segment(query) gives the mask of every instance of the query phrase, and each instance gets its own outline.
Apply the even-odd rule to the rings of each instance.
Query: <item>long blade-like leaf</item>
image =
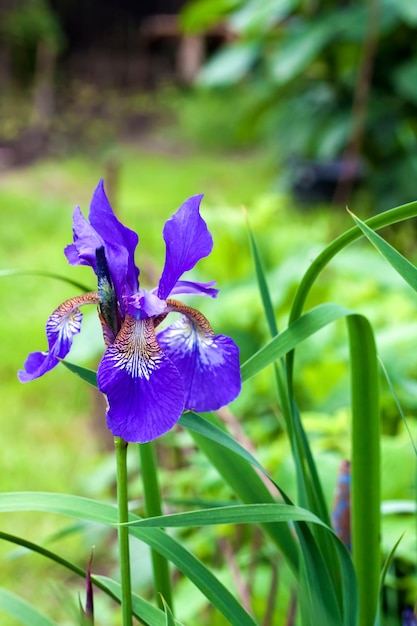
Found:
[[[153,528],[132,528],[128,531],[134,536],[156,550],[177,566],[206,597],[229,621],[233,626],[256,626],[253,618],[248,614],[234,597],[204,565],[171,536],[159,529]],[[68,494],[35,492],[0,493],[0,512],[23,511],[43,511],[60,514],[96,522],[107,525],[116,526],[118,522],[117,509],[113,506],[98,502],[90,499]],[[133,521],[141,518],[130,513],[129,519]]]
[[[243,380],[247,380],[275,361],[291,351],[303,341],[329,324],[337,320],[354,313],[347,308],[333,303],[326,303],[313,308],[274,338],[245,362],[241,368]]]
[[[53,273],[45,271],[28,270],[8,269],[0,270],[0,277],[17,276],[26,276],[30,275],[34,276],[38,276],[42,278],[49,278],[63,282],[75,287],[82,292],[94,291],[94,289],[91,289],[83,284],[68,277]]]
[[[374,622],[379,600],[380,540],[380,424],[378,364],[374,337],[371,326],[365,317],[358,315],[348,316],[348,324],[350,348],[352,424],[352,482],[351,499],[352,521],[352,546],[354,563],[358,580],[360,612],[358,626],[368,626]]]
[[[281,503],[271,504],[262,504],[231,505],[180,513],[141,519],[127,524],[131,527],[189,527],[226,524],[251,524],[280,523],[294,521],[304,521],[319,524],[332,532],[320,519],[309,511],[300,507]]]
[[[86,578],[86,571],[81,568],[74,563],[51,551],[39,545],[14,535],[2,532],[0,532],[0,539],[23,547],[27,550],[39,554],[73,572],[82,578]],[[151,626],[165,626],[165,617],[163,612],[133,592],[132,597],[133,615]],[[121,604],[121,584],[106,577],[92,574],[91,579],[94,585],[100,589],[110,597]],[[181,626],[180,622],[176,621],[177,626]]]
[[[72,363],[65,360],[61,360],[62,364],[68,369],[72,372],[91,385],[97,388],[97,375],[95,371]]]
[[[367,224],[363,222],[352,213],[350,211],[350,214],[357,225],[367,238],[387,261],[414,290],[417,291],[417,268],[392,246],[379,235],[370,228]]]

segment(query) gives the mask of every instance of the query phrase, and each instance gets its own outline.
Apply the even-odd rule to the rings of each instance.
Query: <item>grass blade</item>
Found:
[[[351,310],[345,307],[332,303],[324,303],[310,310],[269,342],[251,357],[243,364],[241,369],[243,382],[247,380],[259,372],[263,369],[293,350],[303,341],[329,324],[348,315],[352,314]]]
[[[129,533],[156,550],[177,566],[204,595],[229,621],[234,626],[256,626],[256,623],[224,585],[195,557],[178,542],[162,530],[154,528],[130,528]],[[16,493],[0,493],[0,512],[33,511],[40,511],[61,514],[116,527],[118,522],[117,511],[116,507],[78,496],[67,494],[36,492],[18,492]],[[138,516],[130,514],[129,520],[139,520]]]
[[[84,579],[86,576],[86,571],[74,563],[51,551],[43,547],[16,536],[5,533],[0,531],[0,539],[1,539],[22,547],[30,551],[38,554],[60,565]],[[133,592],[132,596],[133,614],[139,619],[151,626],[165,626],[165,617],[163,612]],[[107,577],[92,574],[91,579],[94,585],[117,602],[121,603],[121,587],[119,583]],[[176,626],[181,626],[180,621],[175,621]]]
[[[268,504],[262,504],[230,505],[198,510],[142,519],[134,522],[129,522],[129,527],[152,527],[156,528],[171,527],[189,527],[226,524],[249,524],[286,523],[292,521],[304,521],[318,524],[326,528],[330,532],[334,532],[328,527],[316,516],[307,510],[296,506],[280,503]]]
[[[97,373],[93,370],[77,365],[65,360],[61,360],[62,364],[73,373],[80,377],[84,381],[97,388]]]
[[[210,462],[238,496],[241,501],[247,504],[274,503],[275,501],[269,489],[244,455],[238,454],[219,442],[209,439],[195,431],[190,432],[200,450],[206,455]],[[294,573],[298,571],[298,549],[295,538],[289,526],[284,524],[268,524],[262,527],[279,548]]]
[[[352,213],[349,212],[356,224],[367,238],[387,261],[410,286],[417,292],[417,268],[393,247]]]
[[[8,269],[0,270],[0,277],[17,276],[38,276],[42,278],[49,278],[63,282],[68,284],[76,288],[82,292],[86,292],[95,291],[92,289],[79,282],[65,276],[45,271],[28,270]]]

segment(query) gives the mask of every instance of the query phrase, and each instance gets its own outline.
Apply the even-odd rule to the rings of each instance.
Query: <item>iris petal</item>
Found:
[[[80,332],[82,318],[82,314],[78,307],[85,304],[98,303],[98,294],[94,292],[90,292],[66,301],[59,306],[51,315],[46,324],[46,334],[49,348],[47,352],[36,352],[29,354],[24,365],[24,370],[18,371],[18,377],[21,382],[28,382],[41,376],[52,369],[58,364],[60,359],[64,358],[70,350],[73,341],[73,337]]]
[[[171,291],[169,295],[181,295],[188,294],[201,295],[208,296],[213,298],[217,297],[219,289],[213,288],[217,281],[213,281],[205,283],[190,281],[179,280]]]
[[[200,259],[207,256],[211,253],[213,245],[212,237],[205,222],[200,215],[199,210],[202,194],[191,197],[185,201],[175,214],[165,224],[163,234],[166,246],[166,256],[165,263],[158,289],[158,296],[162,299],[166,299],[170,294],[183,273],[193,268]]]
[[[180,374],[174,365],[162,352],[156,340],[153,321],[149,319],[139,320],[127,315],[121,330],[117,336],[114,344],[108,347],[98,369],[98,385],[100,390],[107,395],[109,406],[107,414],[108,427],[115,436],[119,436],[129,442],[145,442],[155,439],[172,428],[178,420],[184,408],[184,393]]]
[[[104,241],[92,226],[91,226],[83,215],[79,207],[75,207],[73,214],[73,235],[74,243],[67,246],[64,251],[68,261],[72,265],[87,265],[92,267],[96,273],[96,249],[104,246]]]
[[[81,212],[80,207],[75,207],[73,215],[73,233],[74,243],[69,245],[65,249],[65,254],[70,264],[75,265],[90,265],[97,274],[96,261],[96,249],[103,247],[118,298],[121,304],[124,295],[130,295],[137,290],[139,271],[134,262],[134,254],[138,239],[137,234],[126,227],[117,219],[105,194],[103,181],[100,181],[92,197],[89,216],[90,224]]]
[[[239,349],[232,339],[223,335],[215,335],[206,319],[203,315],[193,309],[184,306],[181,318],[157,335],[157,340],[163,351],[175,365],[179,371],[183,380],[185,396],[185,408],[203,412],[216,410],[234,400],[240,392],[241,386],[239,359]]]
[[[137,290],[139,270],[135,265],[134,258],[135,250],[138,243],[138,235],[133,231],[122,224],[116,217],[105,193],[103,180],[100,180],[98,185],[93,195],[90,207],[89,219],[92,226],[101,237],[105,243],[109,251],[108,261],[109,265],[112,269],[119,264],[118,259],[121,250],[124,250],[123,268],[119,268],[118,275],[118,279],[123,279],[131,293]],[[115,255],[110,254],[113,248],[115,252]]]

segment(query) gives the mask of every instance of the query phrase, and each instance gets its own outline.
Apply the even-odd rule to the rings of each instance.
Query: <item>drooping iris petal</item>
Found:
[[[183,380],[185,399],[185,408],[203,412],[216,410],[234,400],[240,392],[241,384],[238,347],[229,337],[214,334],[206,318],[196,310],[184,306],[181,318],[157,335],[157,340],[163,351],[175,365],[179,371]]]
[[[158,289],[158,295],[162,300],[167,298],[184,272],[191,270],[200,259],[209,255],[213,246],[213,240],[205,222],[200,215],[199,210],[202,194],[191,197],[185,201],[178,210],[165,224],[163,234],[166,246],[166,254],[165,263]]]
[[[75,265],[90,265],[97,274],[96,259],[96,249],[103,247],[118,298],[121,304],[125,295],[130,295],[137,290],[139,271],[134,262],[134,254],[138,239],[137,234],[126,227],[117,219],[105,194],[103,181],[100,181],[93,195],[90,207],[89,222],[84,217],[79,207],[74,208],[73,219],[73,233],[74,243],[67,246],[64,252],[70,264]]]
[[[208,296],[213,298],[217,297],[219,290],[213,287],[216,283],[216,281],[213,281],[205,283],[191,281],[179,280],[171,291],[169,295],[181,295],[188,294],[201,295]]]
[[[119,436],[129,442],[147,442],[160,436],[172,428],[178,420],[184,408],[184,392],[180,374],[171,361],[164,355],[156,340],[153,319],[138,320],[127,314],[123,325],[113,345],[108,347],[98,369],[98,385],[100,390],[107,395],[109,406],[107,414],[108,427],[115,436]]]
[[[51,315],[46,324],[46,334],[48,342],[48,352],[36,352],[29,354],[24,366],[24,370],[18,371],[18,377],[21,382],[28,382],[41,376],[52,369],[59,363],[59,359],[63,358],[67,355],[71,348],[74,336],[80,332],[82,318],[82,314],[78,307],[85,304],[98,303],[98,294],[94,292],[81,295],[66,301],[59,306]]]

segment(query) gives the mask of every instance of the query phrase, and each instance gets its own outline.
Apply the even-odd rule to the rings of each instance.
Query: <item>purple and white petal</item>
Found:
[[[23,370],[19,370],[18,375],[19,381],[23,383],[29,382],[40,377],[52,369],[59,364],[59,359],[48,352],[34,352],[29,354],[25,362]]]
[[[138,320],[128,314],[114,344],[108,347],[98,369],[98,385],[100,390],[107,395],[108,402],[107,423],[114,436],[119,436],[129,442],[148,442],[160,436],[172,428],[180,417],[184,407],[184,394],[181,377],[175,366],[162,352],[156,340],[152,319]]]
[[[24,369],[18,372],[18,377],[21,382],[28,382],[40,377],[52,369],[67,355],[71,348],[74,336],[79,333],[81,328],[82,314],[78,307],[85,304],[98,303],[98,294],[94,292],[75,297],[62,303],[51,315],[46,324],[46,334],[48,342],[48,352],[36,352],[29,354],[24,365]]]
[[[217,297],[219,290],[213,287],[216,283],[216,281],[213,281],[205,283],[191,281],[179,280],[169,294],[172,296],[177,295],[183,295],[187,294],[208,296],[213,298]]]
[[[205,222],[200,215],[199,209],[202,197],[201,194],[192,197],[185,201],[178,210],[165,224],[163,234],[166,246],[166,254],[165,263],[158,289],[158,296],[162,299],[166,299],[170,294],[183,273],[193,268],[200,259],[207,256],[211,253],[213,245],[212,237]]]
[[[223,335],[215,335],[207,321],[199,312],[184,306],[186,315],[182,315],[180,319],[157,335],[157,340],[163,351],[175,365],[182,376],[185,396],[185,408],[203,412],[216,410],[234,400],[239,394],[241,387],[241,381],[239,359],[239,349],[232,339]]]

